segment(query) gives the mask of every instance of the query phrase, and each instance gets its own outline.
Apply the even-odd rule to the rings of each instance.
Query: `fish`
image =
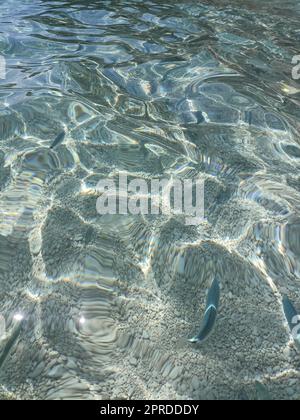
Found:
[[[23,324],[23,320],[21,320],[14,326],[13,330],[7,340],[5,340],[5,344],[4,344],[2,352],[0,347],[0,370],[8,356],[18,337],[21,331]]]
[[[284,296],[282,301],[284,313],[288,323],[291,332],[296,345],[300,350],[300,315],[295,308],[293,304],[287,296]]]
[[[56,146],[64,141],[66,134],[66,132],[64,131],[57,135],[57,136],[53,142],[50,147],[50,149],[54,149]]]
[[[207,299],[206,308],[203,320],[200,329],[199,333],[194,337],[188,340],[192,343],[202,343],[207,340],[212,333],[217,319],[220,297],[220,284],[218,279],[216,278],[213,282],[209,291]]]

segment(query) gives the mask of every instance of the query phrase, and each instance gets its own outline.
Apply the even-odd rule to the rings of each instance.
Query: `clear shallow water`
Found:
[[[299,54],[299,1],[234,1],[184,2],[180,5],[171,5],[167,2],[83,1],[13,1],[0,4],[0,51],[7,63],[6,80],[0,80],[0,309],[6,323],[6,338],[1,341],[0,391],[2,398],[152,398],[229,399],[262,398],[266,388],[272,398],[299,398],[299,356],[292,345],[281,306],[281,297],[287,294],[299,309],[300,301],[300,187],[299,103],[300,84],[292,80],[292,56]],[[100,217],[96,211],[96,183],[103,178],[115,178],[119,170],[132,177],[201,176],[206,180],[205,189],[207,223],[187,228],[180,217]],[[215,275],[219,276],[222,288],[220,314],[214,333],[204,345],[197,348],[186,341],[198,328],[204,308],[206,291]],[[52,141],[63,129],[68,133],[65,142],[54,150],[49,150]]]

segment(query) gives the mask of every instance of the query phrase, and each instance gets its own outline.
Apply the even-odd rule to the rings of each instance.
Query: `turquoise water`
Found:
[[[299,354],[293,342],[282,308],[282,297],[287,296],[300,311],[300,136],[300,80],[293,79],[293,57],[300,54],[300,3],[296,1],[184,1],[178,4],[162,1],[68,1],[8,0],[0,4],[0,52],[2,67],[0,88],[0,398],[69,399],[131,398],[136,399],[300,399]],[[205,182],[205,221],[196,226],[186,226],[181,216],[101,216],[96,212],[97,183],[106,177],[114,181],[120,172],[131,178],[202,178]],[[221,296],[217,322],[209,339],[204,344],[196,345],[188,341],[198,330],[205,307],[207,291],[216,275],[220,280]],[[63,131],[66,137],[54,149],[49,148]]]

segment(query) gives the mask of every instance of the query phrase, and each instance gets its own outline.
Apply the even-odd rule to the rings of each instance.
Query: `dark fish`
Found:
[[[19,335],[21,331],[23,323],[23,319],[22,321],[19,321],[18,323],[14,328],[10,336],[7,340],[3,348],[2,352],[0,352],[0,370],[9,354]]]
[[[218,279],[215,279],[213,282],[208,294],[206,306],[206,309],[201,327],[200,326],[200,331],[197,336],[189,340],[190,342],[195,343],[200,343],[205,341],[211,334],[213,330],[217,318],[220,298],[220,287]]]
[[[282,304],[283,304],[283,307],[284,311],[288,324],[293,336],[295,342],[298,347],[300,347],[300,327],[299,323],[300,319],[300,315],[299,314],[292,303],[287,296],[284,296]]]
[[[284,312],[290,328],[292,331],[295,326],[295,324],[293,321],[295,317],[297,317],[298,314],[295,308],[292,303],[287,296],[284,296],[283,301],[283,306]]]
[[[50,147],[50,149],[54,149],[58,144],[62,143],[65,138],[66,134],[64,130],[63,132],[62,132],[57,136],[53,142]]]

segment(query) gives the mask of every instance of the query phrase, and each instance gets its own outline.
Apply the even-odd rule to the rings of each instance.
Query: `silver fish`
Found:
[[[65,138],[66,134],[65,131],[64,131],[59,134],[58,135],[53,142],[50,147],[50,149],[54,149],[58,144],[62,143]]]
[[[220,285],[218,279],[215,279],[212,284],[207,297],[206,309],[199,333],[189,341],[193,343],[201,343],[208,339],[212,332],[215,325],[218,313],[219,304],[220,298]]]

